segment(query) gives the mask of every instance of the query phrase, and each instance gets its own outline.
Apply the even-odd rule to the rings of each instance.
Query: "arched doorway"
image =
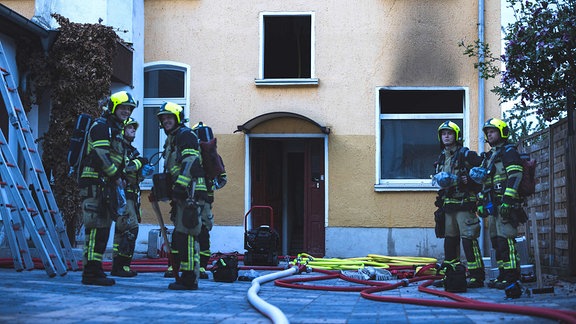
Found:
[[[248,122],[241,126],[247,137],[248,164],[246,168],[249,181],[246,200],[247,208],[257,205],[272,206],[274,213],[273,226],[280,236],[282,250],[277,252],[283,255],[295,255],[303,251],[317,257],[323,257],[325,253],[326,193],[327,170],[326,166],[328,130],[300,115],[280,113],[274,116],[268,115],[257,122]],[[250,218],[249,228],[263,224],[269,224],[269,217],[266,210],[254,210]]]

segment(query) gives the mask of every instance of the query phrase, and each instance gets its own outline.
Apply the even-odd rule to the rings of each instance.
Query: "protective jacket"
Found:
[[[115,119],[113,115],[109,115],[104,118],[99,118],[94,122],[89,131],[87,153],[87,160],[81,174],[80,184],[85,183],[85,184],[92,183],[98,179],[104,180],[106,182],[112,182],[119,178],[123,177],[123,169],[127,161],[127,153],[123,142],[124,140],[122,135],[123,123]]]
[[[140,183],[144,178],[142,174],[142,168],[148,161],[144,158],[139,156],[140,154],[137,149],[133,146],[131,144],[128,140],[124,139],[124,144],[126,148],[127,154],[127,163],[125,167],[124,172],[126,176],[127,184],[126,189],[126,193],[127,199],[137,200],[140,195]]]
[[[198,139],[194,132],[189,128],[185,126],[180,126],[168,134],[164,147],[164,155],[165,163],[164,167],[170,174],[175,186],[181,186],[187,189],[193,179],[196,179],[196,192],[202,192],[205,194],[207,190],[204,178],[204,173],[201,162]]]
[[[494,205],[498,205],[504,203],[511,205],[520,203],[521,200],[518,194],[518,188],[522,179],[523,169],[521,157],[516,148],[512,145],[507,145],[504,143],[500,143],[487,152],[484,160],[482,164],[483,168],[487,169],[487,176],[483,184],[483,193],[485,197],[488,193]]]
[[[449,210],[474,210],[476,203],[476,193],[480,190],[480,186],[470,179],[468,174],[470,168],[480,165],[481,159],[476,152],[470,151],[467,147],[457,146],[452,149],[444,149],[438,159],[436,166],[436,173],[444,172],[447,174],[454,175],[456,180],[451,183],[450,186],[443,188],[439,191],[439,195],[443,200],[443,207]],[[466,177],[467,181],[462,181],[462,177]]]

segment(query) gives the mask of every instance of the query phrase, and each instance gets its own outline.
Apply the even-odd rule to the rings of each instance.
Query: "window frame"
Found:
[[[304,11],[300,12],[260,12],[259,17],[259,32],[260,36],[259,45],[259,65],[258,78],[254,79],[257,86],[271,86],[318,85],[319,81],[316,76],[315,65],[315,13],[313,12]],[[265,32],[265,18],[271,16],[310,16],[311,21],[310,34],[311,43],[310,46],[310,78],[264,78],[264,68]]]
[[[376,143],[375,162],[375,182],[374,189],[376,192],[393,191],[438,191],[437,187],[432,186],[430,179],[382,179],[382,166],[381,155],[382,151],[381,126],[382,120],[402,120],[433,119],[462,120],[463,130],[462,134],[464,143],[467,143],[469,138],[469,88],[459,86],[449,87],[408,87],[386,86],[380,86],[375,88],[375,137]],[[448,90],[459,91],[464,91],[462,113],[433,113],[411,114],[381,114],[380,93],[381,90],[398,90],[427,91],[444,91]]]
[[[161,70],[170,70],[184,72],[184,97],[170,97],[172,98],[154,97],[143,97],[142,108],[142,121],[144,116],[144,109],[151,108],[157,108],[167,101],[176,103],[183,107],[185,118],[188,119],[190,107],[189,103],[190,95],[190,65],[182,63],[170,61],[153,61],[155,62],[144,63],[143,78],[144,81],[146,72]],[[158,137],[159,143],[158,152],[162,151],[167,135],[162,131],[158,130],[159,139]],[[140,185],[141,190],[149,190],[152,188],[153,184],[151,177],[144,180]],[[142,132],[140,132],[141,136],[146,136],[150,133],[145,128],[144,122],[141,123]],[[160,159],[158,163],[158,167],[161,172],[163,170],[164,160]],[[142,141],[142,153],[144,150],[144,138]]]

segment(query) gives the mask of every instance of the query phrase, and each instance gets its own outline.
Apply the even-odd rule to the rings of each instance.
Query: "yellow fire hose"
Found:
[[[373,254],[369,254],[365,257],[359,257],[342,259],[338,258],[316,258],[306,253],[300,253],[293,262],[293,264],[305,264],[310,268],[326,270],[354,270],[370,266],[370,267],[387,269],[393,266],[411,266],[416,267],[438,262],[437,259],[428,257],[396,256],[388,256]]]

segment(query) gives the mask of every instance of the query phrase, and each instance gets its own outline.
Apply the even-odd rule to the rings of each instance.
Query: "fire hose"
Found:
[[[426,306],[455,308],[483,311],[509,313],[553,319],[565,323],[576,323],[576,312],[565,310],[558,310],[540,307],[524,306],[483,302],[467,298],[453,293],[427,288],[432,283],[434,279],[439,279],[441,276],[419,276],[417,272],[414,278],[404,279],[392,284],[384,282],[374,282],[346,277],[342,273],[332,270],[314,269],[315,272],[323,273],[324,275],[312,277],[280,279],[275,281],[275,285],[288,288],[318,290],[343,291],[359,291],[362,297],[370,300],[386,302],[402,303]],[[376,293],[393,289],[423,280],[427,280],[425,283],[418,286],[418,291],[428,293],[434,295],[448,298],[455,301],[447,301],[376,295]],[[331,279],[340,279],[369,286],[370,287],[354,286],[349,287],[303,284],[315,281],[328,280]],[[433,266],[432,264],[422,268],[423,271]]]
[[[257,277],[252,280],[252,284],[248,291],[247,296],[248,300],[255,308],[273,321],[273,323],[288,324],[289,322],[283,312],[275,306],[266,302],[257,295],[259,291],[262,283],[269,282],[301,272],[304,269],[300,266],[293,266],[285,270],[261,276]]]

